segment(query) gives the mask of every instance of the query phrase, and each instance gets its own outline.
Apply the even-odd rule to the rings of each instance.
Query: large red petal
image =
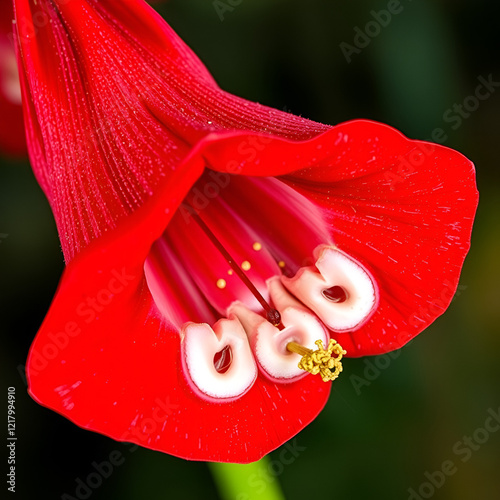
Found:
[[[421,143],[409,140],[389,127],[362,121],[343,124],[310,141],[299,142],[248,134],[210,135],[197,144],[174,179],[176,194],[170,197],[166,186],[116,228],[93,243],[69,264],[53,304],[31,350],[27,366],[32,397],[80,425],[116,438],[191,459],[245,462],[255,460],[293,436],[316,416],[328,398],[329,385],[310,375],[296,383],[276,385],[259,376],[249,393],[234,402],[214,405],[196,397],[181,371],[179,334],[162,321],[144,281],[143,264],[154,241],[160,237],[185,193],[191,188],[191,174],[199,175],[206,164],[217,170],[256,175],[296,173],[285,179],[332,215],[332,231],[338,245],[369,267],[381,290],[381,307],[360,331],[338,337],[351,354],[383,352],[402,345],[408,338],[397,339],[398,333],[411,325],[407,317],[438,299],[447,279],[453,292],[467,247],[477,197],[471,164],[459,154],[436,145],[420,167],[403,177],[400,186],[384,174],[398,171],[398,160],[411,154]],[[407,332],[413,335],[442,311],[443,306],[427,315],[422,323]],[[328,184],[326,188],[318,181],[325,178]],[[124,276],[122,286],[116,274]],[[459,202],[459,212],[452,206]]]
[[[335,126],[329,131],[309,141],[284,147],[281,143],[266,137],[232,138],[210,144],[203,153],[212,169],[247,175],[264,175],[281,176],[284,181],[325,210],[325,216],[331,223],[331,234],[336,245],[365,265],[373,274],[380,292],[378,309],[370,320],[354,333],[332,333],[351,356],[383,353],[401,347],[429,325],[446,310],[457,288],[462,265],[469,248],[471,231],[478,200],[473,164],[458,152],[436,144],[410,140],[389,126],[364,120],[358,120]],[[285,175],[295,169],[294,175]]]
[[[151,7],[142,1],[89,0],[53,1],[16,0],[16,29],[23,96],[26,106],[30,156],[35,173],[51,204],[57,224],[65,257],[69,260],[94,239],[115,226],[119,220],[138,208],[162,185],[169,184],[171,193],[175,191],[172,179],[176,170],[196,143],[211,132],[227,130],[259,131],[284,137],[306,139],[318,134],[329,127],[229,95],[219,89],[201,62]]]
[[[350,357],[383,353],[401,347],[423,330],[447,309],[457,288],[463,262],[469,249],[472,226],[478,200],[473,163],[455,151],[435,144],[409,140],[397,131],[387,126],[365,121],[355,121],[335,128],[337,132],[331,156],[318,162],[316,166],[288,176],[286,180],[300,192],[328,211],[333,239],[337,246],[359,260],[372,272],[379,289],[379,303],[375,314],[358,330],[351,333],[337,333],[333,335],[348,351]]]
[[[118,440],[128,441],[188,459],[239,462],[253,462],[289,439],[316,417],[328,398],[330,385],[311,375],[293,384],[275,385],[261,375],[247,394],[234,402],[218,404],[208,402],[195,395],[183,374],[180,352],[179,333],[163,321],[153,302],[144,278],[143,264],[151,245],[167,224],[179,200],[172,199],[162,193],[130,216],[126,223],[95,241],[68,265],[53,304],[32,346],[27,367],[30,393],[38,402],[59,412],[82,427],[100,432]],[[180,172],[175,182],[186,193],[190,187],[190,178]],[[193,170],[203,168],[202,155],[191,158]]]

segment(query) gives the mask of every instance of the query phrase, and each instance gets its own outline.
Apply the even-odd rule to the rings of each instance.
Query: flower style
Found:
[[[16,33],[30,157],[37,177],[53,209],[67,265],[57,295],[31,349],[27,366],[30,393],[35,399],[87,429],[184,458],[230,462],[255,461],[296,434],[316,417],[328,399],[331,379],[340,373],[340,357],[377,354],[400,348],[443,313],[452,299],[468,247],[477,198],[473,165],[459,153],[437,145],[410,140],[388,126],[361,120],[328,127],[224,93],[192,52],[147,4],[138,0],[15,0]],[[320,375],[309,375],[298,363]]]

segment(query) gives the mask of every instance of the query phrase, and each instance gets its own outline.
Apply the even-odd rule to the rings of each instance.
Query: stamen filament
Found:
[[[252,282],[220,242],[215,235],[205,223],[193,207],[189,203],[190,213],[193,218],[217,249],[223,256],[233,270],[243,282],[254,296],[266,312],[267,320],[276,327],[281,327],[281,317],[280,313],[269,305]]]
[[[298,365],[299,368],[312,374],[320,374],[324,382],[335,380],[343,369],[341,359],[347,353],[334,339],[330,339],[327,350],[324,349],[322,341],[318,339],[315,343],[319,348],[314,351],[295,342],[289,342],[285,348],[289,351],[303,356]]]
[[[303,346],[302,345],[295,342],[289,342],[286,347],[288,351],[298,354],[303,356],[312,354],[312,350]]]

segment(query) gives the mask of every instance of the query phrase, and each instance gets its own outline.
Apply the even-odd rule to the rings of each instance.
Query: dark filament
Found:
[[[281,316],[278,310],[274,309],[271,309],[267,311],[267,320],[274,326],[279,327],[281,324]]]
[[[233,270],[243,282],[265,310],[268,321],[275,326],[281,326],[281,317],[279,312],[268,304],[255,286],[245,274],[229,253],[219,241],[212,231],[208,227],[198,214],[195,211],[191,206],[190,214],[218,250],[224,257]]]

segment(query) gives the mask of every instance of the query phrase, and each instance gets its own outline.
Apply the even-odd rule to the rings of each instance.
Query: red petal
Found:
[[[170,193],[177,193],[172,181],[175,171],[197,141],[214,131],[231,130],[259,131],[300,139],[312,137],[328,127],[235,97],[220,90],[202,64],[155,11],[143,1],[88,0],[48,1],[15,0],[17,38],[28,127],[30,156],[35,173],[51,204],[56,219],[65,257],[69,260],[92,240],[115,226],[120,219],[138,208],[155,192],[160,184],[170,184]],[[196,172],[190,172],[192,183],[196,181]]]
[[[67,259],[81,252],[69,265],[53,305],[33,345],[27,365],[32,396],[86,428],[186,458],[245,462],[257,459],[291,437],[315,417],[326,401],[330,387],[310,375],[293,384],[276,386],[261,377],[241,400],[219,405],[200,400],[185,382],[180,361],[178,332],[162,323],[145,283],[143,265],[153,242],[160,237],[180,202],[207,165],[216,170],[245,175],[286,175],[285,180],[332,215],[332,234],[337,245],[368,267],[382,291],[378,310],[358,332],[336,336],[351,354],[377,353],[401,346],[444,310],[456,286],[462,261],[468,248],[472,219],[477,201],[471,164],[459,154],[438,146],[426,151],[417,168],[400,166],[400,161],[425,144],[408,140],[390,128],[367,122],[355,122],[338,126],[318,137],[328,127],[236,98],[220,90],[194,55],[144,2],[104,0],[39,1],[15,0],[19,47],[31,158],[34,168],[53,208]]]
[[[435,144],[409,140],[397,131],[387,126],[366,121],[355,121],[336,127],[329,135],[334,141],[329,157],[321,160],[313,167],[286,177],[287,181],[300,192],[328,211],[332,225],[331,230],[335,245],[363,263],[372,273],[380,290],[380,301],[374,316],[356,332],[333,335],[351,356],[383,353],[401,347],[424,329],[446,310],[457,288],[462,265],[469,248],[473,220],[478,200],[473,163],[457,152]]]
[[[205,156],[211,168],[248,175],[283,175],[296,169],[295,174],[282,177],[286,182],[326,211],[332,223],[331,232],[336,245],[366,266],[376,279],[380,290],[380,303],[374,316],[360,329],[352,333],[338,333],[332,334],[351,356],[383,353],[401,347],[429,325],[447,309],[457,288],[462,265],[469,248],[471,231],[478,200],[473,164],[460,153],[436,144],[410,140],[389,126],[364,120],[357,120],[336,126],[321,136],[301,144],[287,147],[266,138],[246,140],[245,147],[238,146],[236,138],[215,142],[206,149]],[[248,148],[249,140],[255,145]]]
[[[147,203],[111,234],[99,238],[68,265],[53,304],[31,349],[27,367],[31,395],[40,403],[57,411],[82,427],[101,432],[115,439],[128,441],[188,459],[238,462],[253,462],[289,439],[316,417],[328,398],[330,385],[311,375],[294,384],[275,385],[260,375],[250,392],[232,403],[214,404],[197,397],[184,377],[181,363],[179,333],[161,321],[144,279],[143,264],[152,243],[167,224],[176,203],[159,194],[154,203]],[[189,180],[175,179],[186,191],[190,186]]]
[[[13,9],[11,0],[0,0],[0,122],[0,152],[16,156],[25,156],[27,152],[22,110],[20,88],[16,60],[15,47],[13,41],[12,32]]]
[[[32,396],[81,426],[121,439],[190,459],[247,462],[259,458],[294,435],[317,415],[328,397],[329,387],[312,375],[290,385],[273,385],[260,375],[248,394],[233,403],[213,404],[200,399],[191,391],[182,374],[178,332],[161,323],[144,280],[143,264],[153,242],[161,236],[180,200],[169,196],[166,187],[110,234],[102,236],[69,264],[52,307],[34,343],[27,365]],[[339,125],[316,139],[300,143],[265,137],[265,145],[248,158],[240,145],[258,144],[262,137],[245,134],[212,135],[199,143],[189,157],[190,164],[178,170],[174,180],[180,198],[190,189],[191,178],[182,173],[201,169],[207,163],[223,172],[234,157],[243,173],[282,173],[303,169],[285,179],[335,216],[331,230],[338,245],[369,268],[381,289],[380,309],[360,331],[336,336],[351,355],[380,352],[401,346],[408,338],[396,338],[405,327],[412,336],[444,309],[432,310],[417,327],[410,326],[411,315],[438,298],[442,290],[453,292],[468,245],[473,214],[477,199],[471,163],[460,154],[436,145],[421,166],[396,185],[384,174],[398,170],[397,158],[405,158],[422,143],[411,141],[387,126],[361,121]],[[133,277],[128,285],[108,298],[114,273],[123,271]],[[86,304],[89,297],[101,302],[102,311],[94,315]],[[317,181],[325,177],[329,185],[326,189]]]

